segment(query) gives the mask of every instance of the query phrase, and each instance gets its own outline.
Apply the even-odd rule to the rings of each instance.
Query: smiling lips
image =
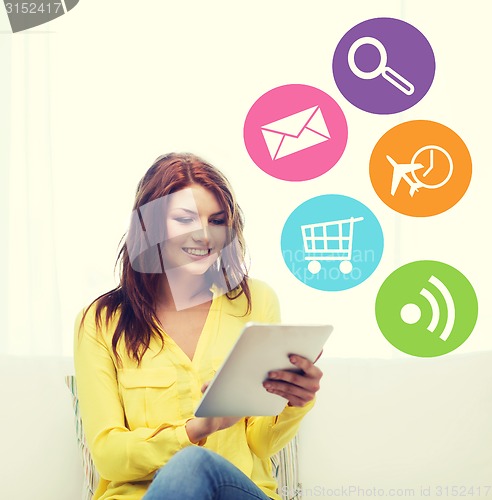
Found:
[[[205,257],[209,255],[210,255],[211,249],[207,248],[201,248],[203,249],[195,248],[183,248],[183,251],[189,255],[195,257],[200,257],[198,258]]]

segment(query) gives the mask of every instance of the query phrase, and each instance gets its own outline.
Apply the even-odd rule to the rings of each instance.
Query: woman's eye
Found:
[[[210,222],[214,225],[224,225],[225,223],[225,219],[212,219]]]
[[[174,220],[180,223],[187,224],[187,223],[191,223],[193,220],[192,218],[186,217],[178,217],[174,219]]]

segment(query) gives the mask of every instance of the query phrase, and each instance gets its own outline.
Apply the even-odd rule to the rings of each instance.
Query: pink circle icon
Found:
[[[244,139],[247,151],[257,166],[268,174],[276,178],[289,181],[302,181],[315,178],[330,170],[340,158],[346,146],[348,133],[346,119],[340,107],[332,97],[317,88],[300,84],[291,84],[274,88],[263,95],[253,104],[246,117],[244,128]]]

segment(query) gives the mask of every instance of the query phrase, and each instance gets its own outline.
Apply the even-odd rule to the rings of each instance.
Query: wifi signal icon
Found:
[[[449,291],[443,283],[436,276],[432,275],[428,281],[438,289],[444,299],[447,311],[446,323],[442,332],[438,337],[445,342],[449,337],[453,328],[455,320],[455,307],[453,299]],[[430,304],[432,312],[431,320],[426,329],[430,332],[435,332],[439,322],[441,313],[437,299],[427,288],[422,288],[420,293]],[[400,314],[403,321],[408,324],[415,324],[421,319],[421,311],[419,305],[412,303],[408,303],[403,306]]]
[[[418,261],[404,265],[389,275],[381,286],[376,299],[376,320],[381,331],[387,340],[395,347],[405,353],[421,357],[432,357],[447,354],[463,344],[472,332],[478,318],[478,301],[474,289],[466,277],[453,267],[438,261]]]

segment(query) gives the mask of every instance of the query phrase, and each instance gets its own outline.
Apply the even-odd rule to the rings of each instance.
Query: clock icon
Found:
[[[388,131],[380,138],[373,150],[369,164],[369,171],[372,185],[380,198],[385,204],[400,214],[416,217],[427,217],[442,213],[454,206],[464,195],[470,183],[472,174],[472,160],[466,145],[458,134],[449,128],[439,123],[425,120],[416,120],[399,124]]]
[[[411,174],[418,185],[430,189],[436,189],[441,187],[447,183],[451,177],[453,172],[453,161],[449,153],[442,147],[434,145],[428,145],[419,149],[412,157],[411,164],[416,165],[422,165],[422,168],[414,169]]]

